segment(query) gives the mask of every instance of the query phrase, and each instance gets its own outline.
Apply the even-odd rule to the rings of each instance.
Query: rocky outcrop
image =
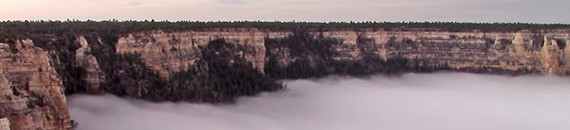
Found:
[[[38,47],[34,46],[31,40],[23,40],[10,43],[0,43],[0,117],[1,129],[7,129],[2,127],[8,127],[15,130],[48,129],[71,129],[70,118],[66,106],[66,99],[63,90],[63,86],[56,72],[50,63],[50,59],[45,51]]]
[[[397,56],[401,56],[411,59],[419,59],[424,64],[447,64],[454,68],[492,68],[516,71],[522,69],[535,70],[544,74],[565,75],[570,68],[566,63],[570,61],[570,52],[566,45],[570,36],[567,30],[534,31],[504,32],[459,32],[425,31],[418,30],[412,31],[384,31],[380,29],[367,29],[358,31],[347,29],[329,31],[314,31],[310,33],[317,37],[328,37],[343,40],[343,45],[337,47],[336,49],[340,54],[334,58],[338,60],[352,61],[363,58],[357,43],[359,38],[369,39],[374,45],[368,47],[368,50],[374,50],[378,56],[384,59]],[[293,32],[280,32],[266,31],[249,28],[238,28],[234,29],[215,29],[204,31],[167,32],[159,31],[136,33],[120,38],[117,44],[117,53],[140,53],[141,57],[150,68],[159,72],[162,78],[168,78],[169,73],[183,70],[194,63],[194,60],[199,59],[199,46],[203,45],[216,38],[224,38],[231,43],[246,45],[252,49],[242,51],[249,61],[259,70],[263,70],[263,64],[267,61],[264,41],[268,38],[279,38],[288,36]],[[283,55],[281,60],[284,65],[293,59]],[[282,50],[272,50],[277,52]]]
[[[200,58],[200,47],[215,39],[222,38],[231,43],[247,46],[248,50],[242,50],[242,53],[248,61],[252,63],[255,68],[263,72],[265,60],[265,52],[264,39],[267,38],[283,37],[291,33],[285,32],[263,32],[253,28],[231,28],[227,29],[213,29],[202,31],[190,31],[171,33],[160,31],[145,32],[129,34],[128,36],[120,38],[116,45],[116,51],[119,53],[140,53],[142,59],[146,62],[147,66],[159,72],[162,78],[168,79],[170,73],[185,70],[190,66],[194,64],[196,60]]]
[[[78,41],[81,47],[75,51],[75,62],[76,67],[83,68],[84,68],[86,74],[83,78],[82,76],[82,80],[85,81],[86,92],[93,93],[99,93],[101,89],[100,88],[101,83],[105,83],[105,75],[100,68],[97,60],[96,57],[91,54],[92,53],[90,46],[87,44],[89,44],[85,38],[85,37],[82,36],[77,38],[77,43]]]

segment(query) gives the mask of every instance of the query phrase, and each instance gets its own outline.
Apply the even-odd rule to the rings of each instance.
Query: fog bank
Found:
[[[210,130],[566,130],[570,129],[570,82],[568,78],[548,76],[535,77],[531,76],[513,77],[456,73],[441,73],[439,74],[407,74],[400,77],[388,77],[380,76],[363,79],[333,77],[314,81],[306,80],[285,81],[288,90],[271,93],[264,93],[257,97],[242,98],[234,105],[216,105],[181,103],[153,103],[137,100],[120,98],[110,95],[99,96],[77,95],[69,97],[68,101],[71,118],[79,122],[78,130],[183,130],[187,129]]]

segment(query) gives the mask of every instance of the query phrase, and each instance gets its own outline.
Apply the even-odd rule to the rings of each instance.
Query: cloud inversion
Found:
[[[451,74],[407,74],[400,78],[394,77],[375,77],[368,79],[342,78],[328,78],[315,81],[305,80],[287,81],[289,90],[275,93],[265,93],[257,97],[242,98],[234,105],[216,105],[181,103],[151,103],[139,100],[123,99],[111,95],[99,96],[76,95],[69,98],[69,108],[72,118],[79,122],[79,130],[123,130],[127,129],[146,130],[166,129],[171,130],[197,129],[210,130],[380,130],[534,130],[565,130],[570,129],[568,122],[570,115],[570,79],[558,77],[508,77],[496,76],[453,73]]]

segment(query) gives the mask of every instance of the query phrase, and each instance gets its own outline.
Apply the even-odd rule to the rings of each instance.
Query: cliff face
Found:
[[[70,129],[71,127],[69,115],[66,106],[66,99],[62,89],[64,89],[58,75],[51,64],[47,52],[38,47],[34,46],[31,40],[22,40],[11,43],[0,43],[0,124],[0,129],[6,129],[6,127],[16,130],[23,129]]]
[[[73,64],[77,67],[84,68],[86,74],[85,75],[82,79],[85,83],[86,91],[88,92],[95,93],[99,93],[101,89],[100,88],[101,84],[105,82],[105,75],[102,71],[99,66],[99,64],[95,56],[94,56],[90,53],[93,53],[85,37],[81,36],[82,37],[78,37],[76,42],[80,43],[80,48],[76,50],[75,55],[75,64]]]
[[[562,31],[543,32],[537,33],[525,31],[510,33],[490,33],[468,32],[453,33],[449,32],[388,32],[378,35],[369,35],[374,39],[381,39],[380,44],[388,45],[380,50],[388,50],[383,54],[379,54],[388,57],[399,54],[409,58],[417,58],[425,60],[429,63],[443,63],[447,62],[452,67],[460,68],[475,67],[484,67],[504,69],[508,70],[529,69],[534,69],[544,74],[566,75],[567,67],[563,62],[565,53],[561,50],[566,50],[565,42],[568,40],[568,32]],[[385,41],[386,35],[395,41],[403,44],[392,44],[390,40]]]
[[[537,71],[543,74],[565,75],[569,71],[570,65],[566,65],[570,60],[568,55],[570,51],[566,45],[570,34],[564,30],[534,32],[526,31],[502,33],[469,32],[412,31],[375,31],[370,29],[361,31],[343,30],[316,32],[310,32],[315,36],[329,37],[342,40],[343,44],[335,47],[339,55],[334,56],[334,60],[345,61],[354,61],[362,58],[362,50],[358,43],[365,41],[370,44],[365,46],[365,50],[372,50],[374,54],[384,59],[400,56],[410,59],[416,59],[426,65],[448,64],[452,68],[460,69],[473,68],[487,68],[514,71],[524,69]],[[264,43],[267,38],[281,38],[289,35],[293,32],[278,32],[262,31],[255,29],[218,29],[207,31],[165,32],[159,31],[131,34],[118,40],[116,51],[120,53],[140,53],[143,61],[152,69],[159,72],[161,77],[168,79],[168,74],[185,69],[200,57],[198,46],[206,44],[213,39],[223,38],[232,43],[245,45],[251,49],[242,51],[244,56],[259,70],[263,70],[264,65],[267,61],[266,54],[270,51],[280,55],[282,64],[286,64],[297,59],[307,57],[292,57],[288,55],[290,50],[268,50]]]
[[[137,33],[130,34],[125,37],[121,37],[116,44],[116,52],[121,53],[140,53],[142,58],[148,67],[159,72],[160,76],[167,79],[171,73],[186,69],[190,66],[194,64],[196,60],[200,58],[200,50],[199,46],[203,46],[216,39],[221,38],[225,39],[227,42],[236,44],[246,46],[247,50],[241,50],[242,55],[244,56],[246,60],[252,63],[253,67],[263,72],[265,61],[266,49],[265,51],[264,39],[267,37],[271,38],[280,37],[285,37],[289,32],[263,32],[253,28],[231,28],[229,29],[214,29],[203,31],[188,31],[184,32],[168,33],[161,31],[157,31]]]

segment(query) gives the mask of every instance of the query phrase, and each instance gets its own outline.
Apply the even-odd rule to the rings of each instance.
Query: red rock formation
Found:
[[[34,46],[31,40],[25,40],[12,43],[0,43],[0,125],[0,130],[8,124],[11,129],[16,130],[51,129],[71,129],[70,118],[66,106],[66,99],[63,90],[62,84],[56,72],[50,64],[50,59],[45,51],[40,48]]]
[[[399,55],[412,59],[416,58],[429,61],[427,64],[442,64],[447,63],[454,68],[487,67],[509,70],[528,69],[535,69],[545,74],[565,75],[570,69],[570,63],[566,64],[568,62],[567,49],[558,49],[555,41],[548,40],[544,41],[552,44],[545,45],[545,49],[537,47],[533,40],[539,40],[532,36],[557,38],[567,42],[569,38],[569,33],[563,30],[543,31],[539,33],[527,31],[511,32],[454,32],[432,31],[384,31],[380,29],[366,29],[361,31],[343,30],[319,32],[310,32],[316,36],[321,35],[325,37],[337,38],[343,40],[344,44],[336,49],[342,54],[334,59],[339,60],[359,60],[361,54],[356,44],[359,36],[372,39],[376,45],[377,55],[385,59]],[[266,61],[265,55],[266,51],[263,43],[266,37],[273,38],[285,37],[293,32],[279,32],[263,31],[255,29],[247,29],[238,28],[234,29],[218,29],[203,31],[165,32],[159,31],[135,33],[119,39],[116,50],[119,53],[140,53],[147,66],[160,73],[161,77],[168,78],[169,73],[180,71],[188,67],[199,57],[198,46],[203,45],[216,38],[224,38],[232,43],[249,46],[254,51],[244,52],[247,60],[260,70],[263,70],[263,66]],[[401,46],[388,45],[391,41],[399,43],[411,42]],[[280,63],[285,64],[293,59],[288,59],[284,55],[285,59],[279,59]],[[558,60],[564,62],[564,64],[558,64]]]

